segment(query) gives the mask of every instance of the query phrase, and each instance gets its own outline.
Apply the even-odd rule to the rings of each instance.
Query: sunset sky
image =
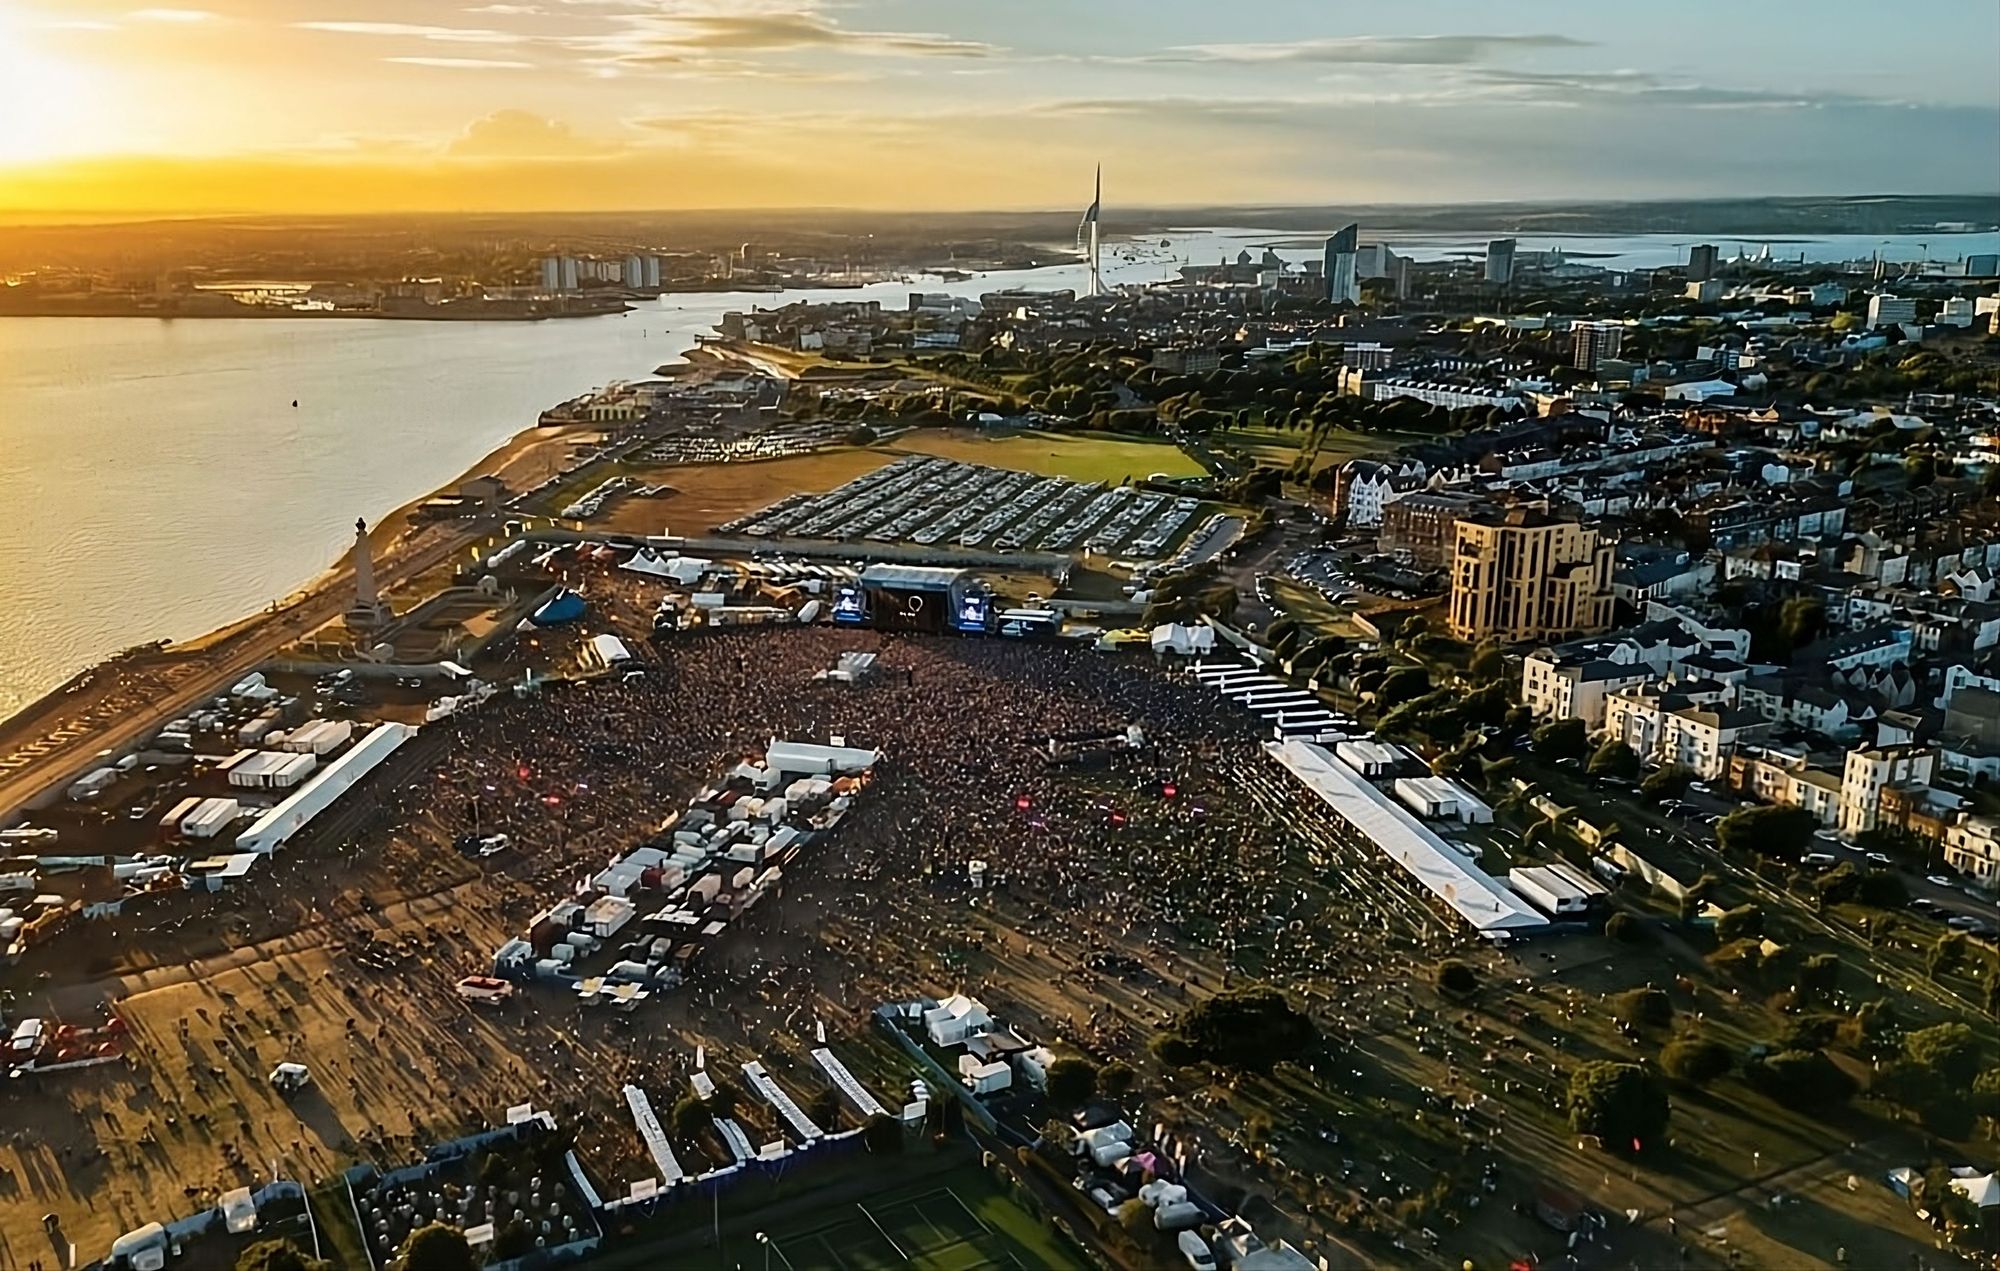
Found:
[[[0,211],[130,212],[612,209],[783,206],[1054,209],[1085,202],[1091,165],[1104,162],[1108,205],[1391,202],[1870,192],[1984,192],[2000,189],[2000,5],[1991,0],[1618,3],[1337,0],[446,0],[180,0],[155,8],[107,0],[0,0]]]

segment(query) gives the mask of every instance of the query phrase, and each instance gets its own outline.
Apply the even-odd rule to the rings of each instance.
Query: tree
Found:
[[[1184,1068],[1200,1062],[1201,1056],[1194,1045],[1178,1033],[1168,1031],[1156,1033],[1149,1043],[1149,1049],[1160,1062],[1170,1068]]]
[[[1726,943],[1762,936],[1764,932],[1765,915],[1761,906],[1751,902],[1723,912],[1715,921],[1715,933],[1719,941]]]
[[[1377,707],[1385,712],[1406,702],[1412,701],[1428,692],[1430,688],[1430,678],[1426,671],[1418,667],[1399,667],[1385,676],[1376,695]]]
[[[1122,1230],[1131,1235],[1141,1236],[1153,1229],[1153,1208],[1140,1198],[1131,1197],[1120,1204],[1115,1212],[1116,1221]]]
[[[1050,1102],[1059,1107],[1077,1107],[1089,1101],[1096,1092],[1099,1074],[1097,1066],[1078,1056],[1064,1056],[1051,1062],[1047,1069],[1045,1092]]]
[[[1725,851],[1795,860],[1809,848],[1819,824],[1813,814],[1803,809],[1771,805],[1740,808],[1723,817],[1716,827],[1717,841]]]
[[[1862,1004],[1839,1028],[1836,1035],[1840,1044],[1865,1058],[1880,1059],[1890,1054],[1900,1026],[1888,999],[1876,999]]]
[[[688,1093],[677,1100],[670,1111],[670,1123],[675,1134],[684,1139],[695,1139],[710,1127],[712,1116],[709,1107],[695,1095]]]
[[[1636,944],[1644,942],[1650,934],[1649,930],[1625,911],[1615,912],[1607,919],[1604,930],[1605,937],[1621,943]]]
[[[475,1271],[479,1264],[472,1252],[463,1231],[456,1227],[434,1222],[413,1231],[404,1244],[402,1252],[395,1264],[397,1271]]]
[[[1633,1027],[1665,1027],[1672,1022],[1674,1010],[1671,1000],[1663,990],[1650,987],[1639,987],[1618,994],[1610,1000],[1614,1019]]]
[[[1588,727],[1582,719],[1563,719],[1549,722],[1537,728],[1532,735],[1534,754],[1545,759],[1581,758],[1586,752],[1588,745]]]
[[[1911,1032],[1904,1037],[1904,1054],[1913,1062],[1928,1070],[1939,1080],[1959,1090],[1968,1090],[1979,1073],[1981,1062],[1981,1046],[1969,1026],[1961,1023],[1945,1023]]]
[[[1129,1064],[1121,1060],[1114,1060],[1099,1071],[1098,1078],[1099,1089],[1106,1095],[1114,1098],[1120,1097],[1129,1092],[1135,1083],[1137,1074]]]
[[[1479,975],[1473,967],[1463,961],[1451,960],[1439,964],[1435,971],[1434,982],[1439,991],[1455,996],[1468,996],[1478,991],[1481,983]]]
[[[1670,1115],[1670,1104],[1665,1086],[1640,1066],[1601,1060],[1582,1063],[1572,1074],[1569,1086],[1569,1120],[1573,1131],[1594,1136],[1610,1150],[1637,1153],[1663,1137]]]
[[[1468,673],[1472,678],[1483,681],[1497,680],[1504,674],[1506,667],[1506,652],[1504,646],[1488,640],[1478,646],[1468,665]]]
[[[1651,800],[1657,802],[1678,798],[1684,793],[1692,778],[1688,770],[1677,765],[1668,764],[1650,773],[1640,783],[1640,791]]]
[[[1752,1087],[1774,1101],[1802,1111],[1823,1112],[1848,1101],[1858,1089],[1853,1079],[1824,1054],[1816,1051],[1783,1050],[1745,1065],[1745,1079]]]
[[[1967,943],[1962,932],[1951,931],[1942,935],[1932,947],[1927,957],[1926,968],[1929,977],[1935,980],[1950,972],[1962,961]]]
[[[239,1254],[234,1264],[234,1271],[331,1271],[331,1263],[309,1257],[288,1239],[270,1239],[251,1244]]]
[[[1181,1039],[1189,1048],[1182,1052],[1156,1038],[1155,1053],[1166,1063],[1170,1052],[1224,1067],[1265,1074],[1282,1061],[1296,1061],[1319,1042],[1318,1030],[1309,1017],[1295,1009],[1280,991],[1267,985],[1255,985],[1225,991],[1180,1011],[1165,1032]]]
[[[1670,1043],[1662,1050],[1660,1058],[1662,1069],[1675,1080],[1692,1087],[1702,1087],[1728,1073],[1733,1065],[1733,1056],[1726,1046],[1712,1040],[1700,1038],[1683,1038]]]
[[[1640,760],[1625,743],[1614,738],[1604,742],[1591,757],[1587,770],[1591,776],[1622,778],[1628,780],[1637,777],[1640,771]]]
[[[904,1143],[902,1126],[896,1119],[885,1113],[875,1113],[863,1124],[862,1139],[870,1154],[883,1155],[900,1153]]]

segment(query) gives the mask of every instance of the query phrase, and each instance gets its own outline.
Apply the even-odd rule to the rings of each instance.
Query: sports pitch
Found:
[[[832,1207],[802,1216],[798,1224],[767,1232],[772,1266],[811,1271],[1034,1271],[1084,1268],[1082,1260],[1038,1220],[1016,1205],[981,1171],[962,1171],[881,1197]],[[739,1259],[762,1251],[740,1247],[732,1251]]]

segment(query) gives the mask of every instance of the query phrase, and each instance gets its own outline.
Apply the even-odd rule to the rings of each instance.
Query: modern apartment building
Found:
[[[1449,622],[1452,636],[1471,643],[1492,638],[1503,642],[1548,641],[1605,631],[1611,623],[1613,598],[1610,584],[1614,544],[1598,532],[1573,521],[1556,520],[1536,508],[1518,507],[1457,520],[1451,562]]]

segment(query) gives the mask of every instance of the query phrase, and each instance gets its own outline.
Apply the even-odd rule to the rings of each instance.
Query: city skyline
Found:
[[[1682,5],[1664,25],[1601,7],[1559,2],[1503,12],[1465,3],[1336,6],[1282,0],[1224,14],[1186,0],[1117,0],[1082,10],[1050,0],[991,6],[899,0],[537,0],[192,0],[171,9],[100,0],[0,0],[0,213],[507,211],[725,207],[1055,208],[1082,204],[1090,165],[1104,160],[1115,205],[1457,201],[1865,192],[1976,193],[2000,188],[2000,111],[1990,75],[2000,9],[1956,0],[1927,8],[1923,21],[1879,27],[1859,4]]]

